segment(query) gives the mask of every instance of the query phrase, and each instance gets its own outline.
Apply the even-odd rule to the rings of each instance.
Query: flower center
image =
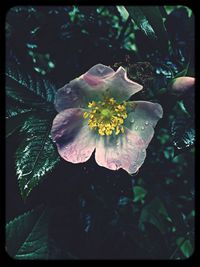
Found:
[[[93,101],[88,104],[89,111],[85,112],[84,111],[83,117],[84,119],[88,119],[88,124],[91,130],[97,130],[100,135],[110,135],[114,132],[116,136],[120,133],[124,133],[124,129],[123,125],[124,121],[127,117],[126,102],[123,102],[123,104],[119,104],[114,98],[111,98],[105,97],[104,101],[99,101],[97,102]]]

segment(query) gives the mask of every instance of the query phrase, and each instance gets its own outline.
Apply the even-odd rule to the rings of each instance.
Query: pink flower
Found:
[[[131,96],[141,90],[142,86],[134,82],[127,78],[127,74],[125,69],[120,66],[116,72],[111,68],[101,64],[97,64],[84,74],[69,83],[57,91],[55,102],[56,109],[59,113],[54,119],[51,132],[53,141],[55,141],[60,155],[64,160],[73,163],[80,163],[88,161],[95,149],[95,157],[97,164],[112,170],[117,170],[122,168],[130,174],[136,173],[145,160],[146,154],[146,149],[154,134],[154,128],[160,118],[162,118],[163,112],[161,105],[145,101],[127,101]]]
[[[183,93],[184,93],[192,88],[194,88],[195,83],[195,79],[194,77],[184,76],[183,77],[179,77],[174,79],[171,85],[171,91],[175,94],[179,94],[179,95]]]

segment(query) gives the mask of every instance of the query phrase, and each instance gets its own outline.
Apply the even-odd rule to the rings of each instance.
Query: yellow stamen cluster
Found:
[[[123,125],[124,121],[127,117],[126,104],[126,102],[123,102],[123,104],[119,104],[114,98],[110,98],[106,97],[104,101],[100,101],[96,102],[95,101],[89,102],[88,107],[91,110],[87,112],[84,112],[83,117],[84,119],[88,119],[88,124],[91,130],[97,130],[100,135],[110,135],[114,132],[116,136],[120,133],[124,133],[124,129]]]

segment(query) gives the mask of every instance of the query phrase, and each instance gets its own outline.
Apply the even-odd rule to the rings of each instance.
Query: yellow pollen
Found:
[[[89,113],[88,112],[84,112],[83,114],[83,118],[86,119],[89,115]]]
[[[119,133],[124,133],[124,129],[123,125],[124,121],[127,117],[126,102],[124,102],[121,104],[117,102],[114,98],[111,98],[105,97],[103,101],[99,101],[97,102],[93,101],[88,103],[88,111],[83,113],[83,117],[84,119],[88,119],[88,124],[90,129],[93,130],[97,130],[98,134],[102,136],[106,135],[109,136],[113,133],[116,135],[121,134]]]

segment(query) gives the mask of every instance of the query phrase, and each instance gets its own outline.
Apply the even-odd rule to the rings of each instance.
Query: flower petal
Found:
[[[115,73],[113,69],[107,66],[101,64],[97,64],[90,69],[84,74],[77,78],[76,78],[69,83],[64,86],[57,91],[55,99],[55,107],[58,112],[70,108],[87,107],[88,102],[92,100],[99,100],[103,99],[103,95],[101,93],[107,89],[106,85],[104,81],[107,77],[111,76]]]
[[[125,120],[125,124],[127,128],[128,128],[133,132],[140,136],[144,141],[147,147],[152,138],[154,134],[154,128],[156,125],[159,119],[162,118],[163,114],[163,110],[160,104],[148,102],[146,101],[130,101],[129,104],[129,108],[130,108],[127,119]]]
[[[87,99],[96,101],[101,100],[103,100],[105,93],[109,91],[108,90],[110,82],[108,82],[111,77],[111,80],[114,75],[115,75],[115,71],[110,67],[102,64],[97,64],[91,68],[84,74],[80,76],[77,80],[79,81],[79,85],[87,96]]]
[[[95,148],[95,138],[88,126],[82,117],[84,110],[77,108],[72,109],[67,109],[59,113],[55,118],[52,126],[51,133],[53,141],[55,141],[60,155],[63,159],[72,163],[79,163],[87,161],[90,157]]]
[[[143,163],[146,156],[145,143],[141,137],[136,133],[133,132],[126,128],[125,127],[125,132],[123,135],[119,136],[102,137],[97,143],[95,155],[95,158],[98,165],[105,167],[112,170],[117,170],[121,168],[125,170],[130,174],[136,173]]]
[[[169,89],[173,92],[171,93],[180,94],[181,94],[187,91],[192,89],[193,87],[194,89],[195,82],[195,78],[193,77],[189,77],[185,76],[183,77],[179,77],[174,79],[170,87],[172,87]]]
[[[55,107],[58,112],[70,108],[87,107],[88,101],[94,101],[103,100],[105,94],[112,97],[121,102],[130,98],[130,96],[141,90],[142,86],[132,81],[127,78],[127,74],[125,69],[121,67],[115,72],[111,67],[101,64],[97,64],[90,69],[84,74],[77,78],[73,80],[68,84],[58,90],[55,99]]]
[[[119,67],[117,71],[116,72],[111,68],[101,64],[98,64],[94,66],[93,67],[81,77],[85,82],[84,87],[87,92],[88,97],[91,98],[95,99],[101,97],[99,90],[101,90],[101,94],[103,92],[109,93],[108,94],[121,102],[128,99],[134,94],[141,90],[143,87],[137,83],[132,81],[128,79],[126,70],[122,67]]]
[[[68,84],[65,85],[57,91],[55,98],[55,102],[54,102],[56,110],[59,112],[69,108],[77,108],[87,106],[83,104],[85,103],[84,99],[85,99],[84,91],[82,91],[79,85],[76,81],[76,80],[77,79],[73,80]]]
[[[141,90],[142,90],[143,86],[131,80],[127,77],[127,73],[125,69],[123,67],[119,67],[115,74],[107,80],[109,91],[111,95],[113,97],[121,102],[125,100],[127,100],[134,94]]]
[[[114,75],[115,73],[115,72],[111,67],[103,65],[104,64],[99,64],[95,65],[91,68],[83,75],[83,79],[91,86],[96,86],[102,83],[103,80],[109,77]]]

